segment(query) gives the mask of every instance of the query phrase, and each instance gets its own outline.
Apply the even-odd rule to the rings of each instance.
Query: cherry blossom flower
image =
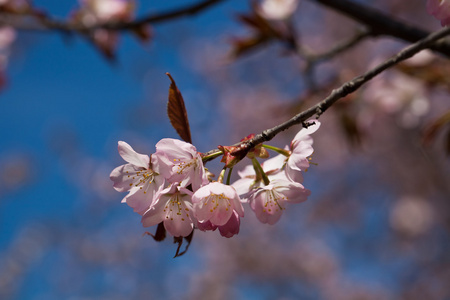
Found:
[[[157,150],[155,154],[158,158],[161,164],[161,171],[165,178],[167,178],[169,182],[180,182],[181,185],[185,187],[192,183],[193,192],[209,182],[206,175],[201,156],[193,145],[176,139],[165,138],[159,141],[156,145]]]
[[[133,18],[135,5],[135,1],[129,0],[80,0],[81,8],[74,14],[73,18],[75,22],[80,23],[87,27],[109,22],[119,22],[128,21]],[[118,42],[118,32],[100,28],[93,31],[91,37],[101,52],[109,58],[114,58],[114,52]]]
[[[310,195],[310,191],[304,188],[302,184],[286,180],[272,180],[270,184],[251,191],[249,197],[250,208],[255,212],[256,216],[260,222],[272,225],[276,223],[280,218],[286,205],[287,202],[296,203],[300,203],[306,201],[308,196]]]
[[[310,134],[314,133],[320,126],[320,122],[314,120],[314,123],[307,128],[301,129],[296,135],[292,141],[290,147],[290,151],[291,153],[287,160],[285,169],[288,178],[294,181],[298,182],[302,182],[302,178],[301,171],[306,170],[309,166],[309,162],[308,158],[314,151],[312,147],[313,140]]]
[[[263,184],[263,179],[257,176],[254,169],[253,165],[247,165],[244,169],[238,172],[238,174],[241,178],[235,181],[232,185],[236,190],[241,197],[245,200],[247,198],[248,192],[259,187]],[[284,172],[283,167],[286,161],[286,156],[280,154],[274,157],[263,162],[261,165],[269,180],[281,179],[284,180],[289,180]]]
[[[450,1],[448,0],[428,0],[427,3],[427,9],[428,13],[432,15],[436,18],[441,21],[441,26],[446,26],[450,24]]]
[[[227,223],[221,226],[213,225],[210,221],[202,222],[204,223],[197,222],[197,228],[202,231],[213,231],[217,229],[218,228],[221,235],[225,237],[229,238],[239,233],[240,223],[240,217],[236,211],[233,211],[233,213]]]
[[[154,200],[155,194],[163,188],[165,181],[158,171],[158,167],[157,158],[152,156],[151,160],[148,155],[136,153],[131,146],[125,142],[119,140],[118,145],[118,150],[120,155],[128,164],[121,165],[113,170],[110,175],[110,179],[114,182],[114,187],[117,191],[122,192],[129,191],[129,194],[123,198],[122,202],[125,202],[137,212],[141,214],[145,212],[151,205]]]
[[[192,199],[195,216],[200,224],[199,228],[206,228],[206,226],[213,228],[208,230],[213,230],[218,226],[222,235],[228,237],[238,233],[239,231],[239,217],[244,217],[244,211],[239,197],[236,191],[233,187],[218,182],[214,182],[200,188],[193,194]],[[202,226],[201,223],[205,223],[209,221],[209,224]]]
[[[283,20],[288,18],[292,16],[296,9],[298,5],[299,0],[263,0],[258,9],[258,13],[265,18],[269,20]]]
[[[126,21],[131,19],[133,15],[134,6],[134,1],[120,0],[81,0],[80,2],[82,7],[79,13],[80,20],[84,25],[89,26],[101,23],[112,21]]]
[[[192,231],[194,227],[194,220],[191,212],[192,210],[192,204],[191,202],[192,192],[176,183],[174,183],[158,193],[152,206],[143,214],[142,221],[144,227],[148,227],[156,225],[164,221],[164,227],[169,233],[175,237],[184,237],[189,235]]]
[[[11,52],[11,46],[16,38],[16,31],[12,27],[6,26],[2,26],[4,27],[0,27],[0,89],[2,89],[6,82],[5,74],[5,70],[8,64],[9,59]]]

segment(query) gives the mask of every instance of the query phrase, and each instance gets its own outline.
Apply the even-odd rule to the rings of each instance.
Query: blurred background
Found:
[[[139,215],[120,202],[124,195],[116,192],[109,179],[110,171],[123,162],[117,152],[117,141],[122,140],[132,145],[137,152],[151,154],[157,141],[165,137],[178,138],[166,115],[167,94],[170,82],[164,72],[171,72],[184,97],[190,121],[194,145],[203,152],[239,141],[243,137],[274,126],[322,99],[342,83],[362,73],[407,45],[402,41],[386,37],[370,37],[332,58],[313,63],[295,53],[282,41],[274,39],[242,51],[243,46],[256,32],[237,15],[252,15],[252,8],[247,1],[230,0],[216,4],[197,14],[159,23],[148,29],[149,41],[138,40],[129,33],[120,34],[112,60],[78,34],[70,35],[55,31],[11,30],[0,38],[2,74],[0,100],[0,299],[450,299],[450,178],[448,152],[450,140],[448,130],[438,122],[449,108],[449,58],[427,52],[383,74],[355,93],[340,101],[321,117],[322,126],[314,135],[314,164],[304,175],[304,185],[313,192],[306,203],[289,206],[280,221],[272,226],[259,223],[249,208],[241,222],[241,233],[230,239],[222,238],[218,232],[196,232],[189,251],[183,256],[173,259],[176,247],[169,238],[159,244],[143,234],[156,228],[142,228]],[[362,26],[314,1],[302,0],[291,19],[297,42],[310,54],[320,54],[360,32]],[[358,1],[404,21],[431,31],[440,29],[439,22],[425,12],[425,0]],[[34,0],[33,6],[58,19],[66,19],[80,9],[76,1]],[[167,11],[196,1],[139,1],[135,12],[137,16]],[[280,134],[269,144],[284,148],[300,128],[296,127]],[[206,165],[217,175],[221,167],[218,159]]]

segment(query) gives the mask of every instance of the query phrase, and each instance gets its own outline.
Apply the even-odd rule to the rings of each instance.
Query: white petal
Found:
[[[119,140],[118,145],[118,149],[119,153],[124,160],[136,166],[144,168],[149,168],[150,160],[149,156],[135,152],[131,146],[125,142]]]
[[[140,180],[135,177],[137,171],[142,168],[137,168],[131,164],[126,164],[118,167],[113,170],[110,175],[110,179],[114,182],[114,187],[117,191],[122,192],[128,191]]]

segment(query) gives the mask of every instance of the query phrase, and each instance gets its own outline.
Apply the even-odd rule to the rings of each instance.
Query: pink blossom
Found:
[[[427,9],[428,13],[432,15],[436,18],[441,21],[441,26],[445,26],[450,24],[450,1],[448,0],[428,0],[427,3]]]
[[[318,121],[314,121],[314,123],[307,128],[301,129],[296,135],[292,141],[290,147],[290,151],[291,153],[287,160],[285,169],[287,177],[293,181],[300,182],[304,181],[301,172],[305,170],[309,167],[309,162],[308,157],[314,152],[312,145],[313,141],[310,135],[316,131],[320,127],[320,123]]]
[[[236,191],[233,187],[218,182],[214,182],[204,186],[199,189],[193,194],[192,199],[194,206],[194,213],[199,223],[204,223],[209,222],[208,226],[218,226],[220,231],[230,234],[234,232],[239,232],[239,228],[235,228],[239,225],[239,221],[234,219],[244,216],[244,211],[239,197]],[[201,224],[199,228],[202,228]]]
[[[292,16],[296,9],[298,5],[299,0],[263,0],[258,10],[258,13],[265,18],[269,20],[281,20],[286,19]]]
[[[237,172],[241,178],[233,183],[232,185],[236,190],[241,197],[246,198],[247,193],[256,188],[260,187],[263,183],[261,178],[257,178],[253,165],[247,165],[244,169]],[[281,179],[288,180],[284,171],[283,172],[283,167],[286,161],[286,156],[280,154],[270,159],[268,159],[261,164],[264,171],[270,180]]]
[[[82,7],[80,11],[78,16],[80,20],[84,25],[89,26],[99,23],[114,21],[126,21],[131,19],[133,15],[134,6],[134,1],[120,0],[80,0]]]
[[[137,212],[141,214],[145,212],[151,205],[157,192],[163,188],[165,181],[163,177],[159,175],[157,159],[152,157],[152,159],[147,155],[136,153],[130,145],[122,141],[118,141],[118,151],[121,156],[128,164],[121,165],[113,170],[110,175],[110,179],[114,182],[114,187],[117,191],[122,192],[129,191],[129,194],[123,198],[122,202],[125,202]]]
[[[210,221],[202,222],[204,223],[197,222],[197,228],[202,231],[213,231],[219,228],[219,231],[222,236],[229,238],[239,233],[240,225],[240,217],[236,211],[233,211],[233,213],[227,223],[221,226],[213,225]]]
[[[176,183],[174,183],[157,194],[153,204],[144,214],[142,218],[143,227],[148,227],[156,225],[163,221],[165,229],[174,237],[187,236],[192,232],[193,228],[194,220],[191,213],[192,209],[191,196],[192,198],[192,192]]]
[[[285,208],[286,203],[290,202],[293,203],[298,203],[306,201],[308,196],[310,195],[310,191],[304,188],[302,184],[286,180],[273,180],[269,185],[261,187],[252,191],[249,196],[250,207],[255,212],[256,216],[260,222],[272,225],[276,223],[280,218]]]
[[[206,175],[201,156],[193,145],[176,139],[165,138],[159,141],[156,145],[157,150],[155,154],[158,158],[161,164],[161,171],[165,178],[167,178],[169,182],[180,182],[181,185],[185,187],[192,183],[193,192],[209,182]]]

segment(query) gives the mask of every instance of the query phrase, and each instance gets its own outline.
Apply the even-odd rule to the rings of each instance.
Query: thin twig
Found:
[[[303,48],[299,46],[297,52],[299,56],[305,60],[306,64],[303,71],[306,83],[310,91],[317,91],[317,85],[314,79],[315,68],[317,64],[323,61],[331,59],[336,56],[345,51],[346,51],[355,46],[360,42],[371,35],[371,32],[366,30],[359,30],[354,36],[349,39],[339,42],[330,49],[324,53],[314,54],[311,50]]]
[[[306,59],[311,62],[314,63],[325,60],[328,60],[345,51],[353,47],[366,38],[372,35],[371,31],[364,30],[362,31],[358,31],[354,36],[349,39],[339,42],[326,52],[318,54],[307,54]]]
[[[332,91],[329,96],[317,104],[302,112],[285,122],[274,127],[263,131],[252,139],[238,144],[242,152],[236,153],[236,156],[244,154],[259,144],[265,142],[269,141],[281,132],[295,125],[302,124],[308,119],[315,115],[318,117],[329,108],[337,101],[352,93],[379,74],[391,67],[411,57],[422,50],[430,47],[436,41],[450,34],[450,28],[445,28],[429,35],[425,38],[403,49],[395,55],[363,74],[345,83],[338,88]],[[220,152],[217,148],[204,154],[205,156],[214,154]]]

